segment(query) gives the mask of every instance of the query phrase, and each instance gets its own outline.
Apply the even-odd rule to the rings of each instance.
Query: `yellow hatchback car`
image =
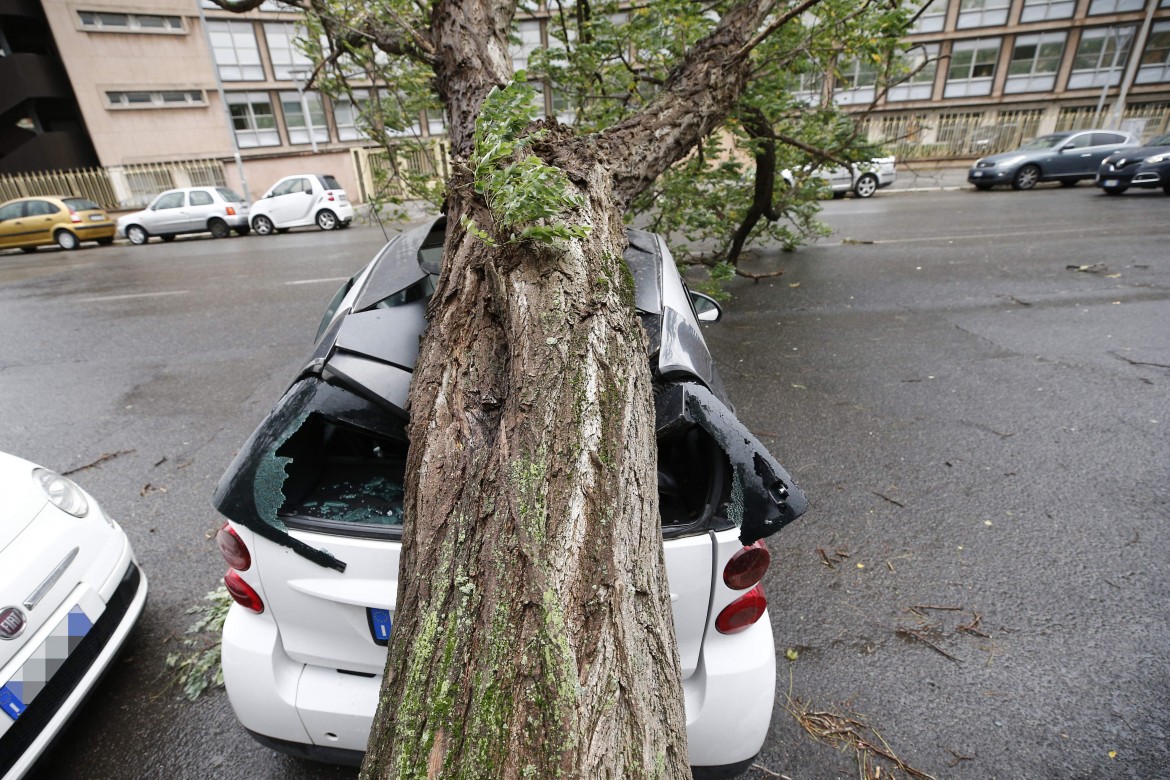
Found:
[[[19,248],[26,252],[34,252],[36,247],[55,244],[65,250],[74,250],[84,241],[95,241],[101,245],[113,244],[116,228],[115,223],[98,204],[86,198],[39,196],[12,200],[0,205],[0,249]]]

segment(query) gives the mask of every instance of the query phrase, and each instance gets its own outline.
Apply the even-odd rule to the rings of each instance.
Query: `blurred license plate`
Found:
[[[1107,179],[1102,182],[1102,185],[1106,187],[1112,187],[1117,186],[1118,182],[1116,179]]]
[[[88,218],[92,221],[102,221],[105,219],[104,215],[96,214],[91,214]]]
[[[982,171],[973,171],[972,174],[973,177],[982,177],[983,173]]]

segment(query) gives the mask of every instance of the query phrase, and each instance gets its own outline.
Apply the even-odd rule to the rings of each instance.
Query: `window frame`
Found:
[[[226,99],[232,120],[232,128],[240,148],[253,148],[282,145],[273,102],[270,93],[266,91],[226,92]],[[255,106],[267,103],[269,113],[256,113]],[[246,127],[237,127],[237,119],[244,120]],[[246,110],[241,114],[233,109],[240,105]],[[258,119],[270,119],[270,123],[260,123]]]
[[[1029,92],[1048,92],[1054,89],[1067,44],[1067,31],[1062,30],[1019,35],[1014,39],[1004,84],[1004,94],[1013,94]],[[1034,50],[1030,58],[1021,59],[1017,55],[1022,46],[1033,46]],[[1030,63],[1027,72],[1013,73],[1013,69],[1020,63]],[[1043,54],[1045,47],[1049,47],[1059,44],[1055,54]],[[1039,64],[1045,61],[1050,63],[1050,70],[1037,70]]]
[[[1100,88],[1106,85],[1117,86],[1120,82],[1132,52],[1132,47],[1137,28],[1135,24],[1121,24],[1108,26],[1086,28],[1082,29],[1073,56],[1067,84],[1068,90]],[[1096,68],[1078,67],[1078,62],[1089,55],[1083,50],[1087,41],[1094,41],[1103,40],[1100,50],[1096,55]],[[1109,47],[1110,41],[1114,41],[1114,50],[1118,52],[1115,66],[1113,57]],[[1124,36],[1124,45],[1118,48],[1116,42],[1122,32],[1129,33]],[[1107,59],[1111,62],[1109,69],[1102,69],[1102,63]],[[1114,30],[1118,34],[1110,35]]]
[[[183,35],[188,33],[186,18],[177,14],[159,14],[97,10],[77,9],[75,19],[78,29],[86,32],[103,33]],[[125,24],[117,25],[111,24],[106,20],[119,17],[125,20]],[[147,19],[161,21],[160,25],[156,26],[144,24]]]
[[[944,89],[943,98],[951,98],[990,95],[997,73],[998,63],[1004,40],[1002,37],[993,37],[956,41],[952,46],[950,63],[948,67]],[[971,58],[967,70],[967,75],[956,77],[954,72],[959,68],[957,55],[971,51]],[[989,67],[990,71],[987,75],[975,76],[976,67]],[[990,58],[980,59],[980,52],[992,51]]]
[[[221,80],[233,82],[240,81],[262,81],[266,79],[264,68],[260,55],[259,40],[253,23],[249,21],[218,19],[209,19],[207,23],[208,36],[211,42],[211,52],[213,62],[218,71]],[[232,54],[232,61],[221,61],[221,54],[230,50]],[[223,44],[225,34],[230,42],[230,47]],[[250,35],[250,46],[240,46],[241,42],[246,43]],[[247,53],[247,57],[241,57],[241,53]]]

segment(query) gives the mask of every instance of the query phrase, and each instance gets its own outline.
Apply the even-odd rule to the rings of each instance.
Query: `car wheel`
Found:
[[[1033,188],[1040,178],[1040,169],[1034,165],[1025,165],[1018,170],[1012,181],[1012,188],[1018,190],[1029,190]]]
[[[274,230],[274,226],[272,222],[267,216],[259,215],[252,219],[252,228],[259,236],[266,236],[271,234]]]
[[[101,246],[111,246],[114,242],[114,237],[105,237],[96,239],[96,243]]]
[[[165,242],[173,242],[176,238],[176,234],[160,234],[160,239]]]
[[[993,185],[986,183],[976,183],[974,185],[977,190],[982,191],[990,191]]]
[[[245,225],[235,228],[235,232],[240,236],[246,236],[250,233],[251,229],[248,225]]]
[[[862,198],[867,198],[872,197],[878,188],[878,180],[876,176],[870,173],[866,173],[861,176],[855,186],[854,191],[857,197]]]
[[[321,210],[316,216],[316,225],[322,230],[326,231],[335,229],[339,221],[335,214],[328,210]]]
[[[230,230],[227,224],[223,220],[215,219],[210,222],[208,226],[212,236],[218,239],[227,238],[230,234]]]
[[[74,250],[78,248],[80,242],[77,236],[66,230],[58,230],[54,237],[59,247],[64,250]]]
[[[125,230],[126,236],[130,243],[136,245],[142,245],[148,242],[149,235],[145,229],[137,225],[130,225]]]
[[[1102,191],[1107,195],[1111,195],[1114,196],[1122,194],[1128,188],[1124,187],[1102,187]]]

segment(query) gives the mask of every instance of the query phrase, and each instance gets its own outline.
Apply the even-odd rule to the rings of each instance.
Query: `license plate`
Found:
[[[1107,179],[1102,182],[1102,185],[1106,187],[1112,187],[1117,186],[1119,180],[1113,179]]]
[[[33,654],[9,679],[0,689],[0,710],[14,721],[20,717],[35,698],[46,686],[53,674],[77,647],[93,626],[92,621],[81,606],[74,606]]]
[[[105,216],[98,214],[91,214],[88,218],[92,221],[101,221],[105,220]]]
[[[367,608],[367,617],[373,641],[378,645],[383,646],[387,646],[392,625],[392,617],[390,611],[385,609],[371,608]]]
[[[982,171],[973,171],[971,176],[978,178],[978,177],[982,177],[983,173]]]
[[[345,194],[341,194],[339,198],[340,202],[346,202],[347,200],[347,195]]]

